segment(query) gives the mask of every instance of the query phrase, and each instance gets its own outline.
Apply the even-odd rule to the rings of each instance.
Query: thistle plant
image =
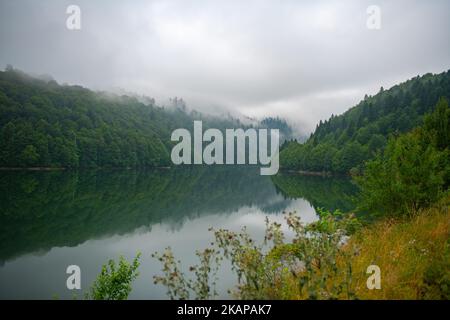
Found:
[[[319,209],[319,220],[310,224],[304,224],[296,213],[285,214],[285,223],[295,236],[288,242],[282,230],[282,224],[266,219],[266,230],[264,240],[259,244],[250,236],[245,227],[238,232],[222,229],[210,229],[214,235],[214,240],[206,250],[197,253],[200,263],[189,268],[190,276],[181,271],[181,262],[175,258],[169,247],[161,254],[153,254],[163,265],[163,275],[154,277],[155,284],[165,285],[168,295],[172,299],[209,299],[217,297],[216,285],[218,271],[223,260],[229,261],[237,279],[237,285],[229,290],[230,294],[241,299],[354,299],[356,294],[351,290],[352,274],[350,258],[354,253],[350,250],[342,250],[348,234],[358,228],[359,223],[353,215],[345,215],[338,211],[332,213]]]

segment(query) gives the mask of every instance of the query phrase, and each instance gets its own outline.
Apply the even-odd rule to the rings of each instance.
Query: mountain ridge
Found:
[[[252,127],[243,123],[237,118],[206,115],[194,110],[188,111],[183,100],[176,98],[172,99],[172,107],[158,106],[152,98],[96,92],[78,85],[59,85],[51,76],[36,78],[9,66],[0,75],[0,168],[32,167],[57,168],[102,167],[163,167],[171,165],[170,152],[173,144],[170,138],[172,131],[178,128],[192,129],[194,120],[202,120],[205,128],[215,128],[222,130],[227,128]],[[292,131],[285,121],[278,118],[269,118],[258,123],[258,127],[270,127],[274,124],[286,124],[282,129],[289,135]]]
[[[406,132],[422,124],[423,116],[427,113],[432,112],[437,102],[440,97],[450,97],[450,70],[437,74],[428,73],[422,76],[418,76],[396,85],[387,90],[381,87],[379,92],[373,96],[365,96],[363,100],[340,115],[332,115],[327,121],[320,121],[315,130],[305,143],[301,144],[293,140],[285,142],[280,153],[280,164],[283,169],[322,172],[348,173],[353,168],[360,170],[364,161],[370,159],[385,146],[390,136]]]

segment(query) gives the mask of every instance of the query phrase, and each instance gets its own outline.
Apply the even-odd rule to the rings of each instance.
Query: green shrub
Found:
[[[363,175],[353,177],[361,188],[360,203],[359,208],[363,211],[371,211],[386,214],[412,215],[424,208],[429,207],[443,196],[448,185],[450,167],[449,156],[449,133],[450,113],[447,101],[442,98],[436,107],[435,112],[425,117],[425,125],[410,132],[390,139],[384,152],[379,154],[374,160],[366,162]]]
[[[126,259],[121,256],[118,263],[113,260],[109,260],[108,264],[103,265],[101,273],[98,276],[91,288],[91,292],[85,298],[96,300],[126,300],[128,297],[132,289],[131,284],[139,274],[137,270],[140,264],[140,253],[138,253],[131,264]]]

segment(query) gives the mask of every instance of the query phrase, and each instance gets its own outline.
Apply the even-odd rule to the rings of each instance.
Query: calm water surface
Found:
[[[106,170],[67,172],[0,172],[0,299],[42,299],[82,297],[109,258],[117,258],[121,255],[131,260],[138,251],[142,253],[140,276],[133,284],[132,299],[166,299],[164,287],[153,285],[152,276],[160,273],[160,263],[149,256],[156,251],[161,251],[169,245],[186,268],[196,262],[195,250],[205,248],[212,239],[208,227],[225,228],[238,230],[244,225],[256,239],[262,239],[265,227],[264,219],[267,215],[273,220],[283,221],[282,212],[296,211],[307,222],[316,220],[316,208],[352,210],[351,198],[356,194],[356,188],[349,180],[341,178],[327,178],[280,174],[274,177],[259,176],[259,168],[243,167],[193,167],[162,170],[146,170],[142,171],[126,170]],[[80,266],[82,291],[69,291],[66,287],[66,267],[73,264]],[[227,297],[226,291],[236,281],[227,268],[223,268],[220,275],[219,290],[223,298]]]

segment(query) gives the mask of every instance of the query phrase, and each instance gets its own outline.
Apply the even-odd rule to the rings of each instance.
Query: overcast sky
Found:
[[[0,68],[10,64],[19,69],[36,74],[50,74],[60,83],[80,84],[93,89],[108,90],[118,88],[154,97],[160,101],[176,96],[184,98],[189,107],[213,113],[226,110],[254,117],[280,115],[299,125],[302,131],[311,131],[319,120],[344,111],[362,99],[365,93],[375,94],[381,85],[386,88],[419,74],[430,72],[438,73],[450,68],[450,0],[359,1],[229,1],[128,1],[74,0],[68,1],[0,0]],[[66,26],[66,9],[72,3],[81,8],[81,30],[69,30]],[[368,29],[366,23],[370,15],[366,12],[368,5],[378,5],[381,10],[381,30]]]

